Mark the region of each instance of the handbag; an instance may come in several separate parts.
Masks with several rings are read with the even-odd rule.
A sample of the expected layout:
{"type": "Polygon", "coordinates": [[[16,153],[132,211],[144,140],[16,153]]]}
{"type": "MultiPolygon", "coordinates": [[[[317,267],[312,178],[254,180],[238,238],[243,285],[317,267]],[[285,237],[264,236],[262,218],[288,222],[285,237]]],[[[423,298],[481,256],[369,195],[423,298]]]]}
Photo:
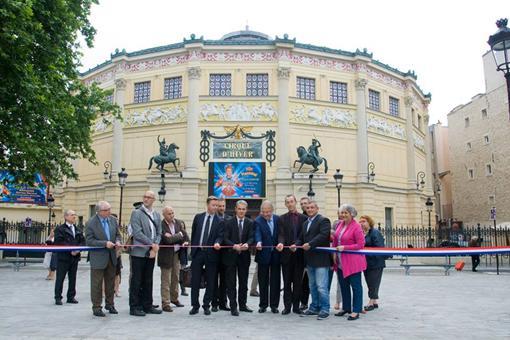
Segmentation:
{"type": "MultiPolygon", "coordinates": [[[[191,288],[192,277],[192,273],[191,266],[187,266],[182,268],[181,267],[179,274],[179,283],[183,284],[185,288],[186,287],[191,288]]],[[[200,288],[201,289],[206,288],[205,269],[202,269],[201,273],[200,288]]]]}
{"type": "Polygon", "coordinates": [[[458,271],[462,271],[463,267],[464,269],[465,262],[463,261],[458,261],[455,265],[455,269],[458,271]]]}

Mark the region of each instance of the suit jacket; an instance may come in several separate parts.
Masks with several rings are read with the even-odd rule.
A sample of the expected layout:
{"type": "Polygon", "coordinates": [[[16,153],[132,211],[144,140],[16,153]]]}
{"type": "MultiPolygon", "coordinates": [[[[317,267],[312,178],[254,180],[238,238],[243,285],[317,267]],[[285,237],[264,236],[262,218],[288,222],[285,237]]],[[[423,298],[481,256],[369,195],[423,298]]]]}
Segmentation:
{"type": "MultiPolygon", "coordinates": [[[[281,221],[277,215],[273,215],[273,221],[274,231],[272,235],[267,221],[262,216],[258,216],[255,220],[255,242],[257,243],[261,242],[263,246],[268,246],[275,247],[278,243],[278,235],[281,221]]],[[[258,251],[255,257],[255,260],[257,263],[266,265],[278,263],[280,262],[280,253],[274,248],[262,248],[262,250],[258,251]]]]}
{"type": "Polygon", "coordinates": [[[311,246],[310,250],[304,251],[305,265],[313,267],[330,267],[332,263],[330,253],[323,251],[317,251],[313,248],[320,247],[330,247],[330,235],[331,223],[329,219],[317,213],[310,226],[307,231],[308,220],[304,221],[302,239],[303,244],[307,243],[311,246]]]}
{"type": "MultiPolygon", "coordinates": [[[[161,226],[162,232],[160,245],[173,245],[177,244],[180,245],[185,242],[189,242],[189,238],[187,233],[185,229],[185,225],[183,221],[174,218],[174,226],[175,234],[169,237],[165,236],[165,233],[171,233],[170,228],[167,222],[163,219],[161,226]],[[183,235],[177,234],[181,231],[183,235]]],[[[173,247],[160,247],[158,253],[158,258],[157,263],[159,267],[166,268],[171,268],[174,260],[174,256],[178,256],[181,251],[186,249],[181,248],[177,253],[173,247]]]]}
{"type": "MultiPolygon", "coordinates": [[[[370,228],[369,231],[365,237],[365,247],[384,247],[385,245],[384,238],[379,230],[374,228],[370,228]]],[[[385,268],[385,262],[386,256],[377,255],[371,256],[366,255],[366,259],[367,265],[367,269],[385,268]]]]}
{"type": "Polygon", "coordinates": [[[96,214],[86,223],[86,242],[87,246],[98,247],[102,247],[105,249],[93,250],[89,252],[91,269],[104,269],[108,266],[108,261],[110,258],[115,267],[117,264],[117,257],[115,248],[109,249],[105,247],[108,240],[114,243],[118,241],[121,242],[121,237],[116,219],[112,217],[108,217],[109,229],[110,233],[109,237],[106,236],[102,224],[98,215],[96,214]]]}
{"type": "Polygon", "coordinates": [[[146,247],[155,244],[159,244],[161,240],[161,219],[160,214],[154,211],[153,215],[153,219],[156,225],[154,227],[154,234],[152,237],[151,229],[152,223],[147,215],[142,211],[143,207],[138,208],[133,211],[131,215],[130,222],[132,230],[133,242],[133,246],[130,253],[131,256],[140,257],[149,257],[150,247],[146,247]],[[138,247],[135,245],[144,245],[138,247]]]}
{"type": "MultiPolygon", "coordinates": [[[[242,244],[247,243],[250,247],[254,242],[254,238],[253,221],[246,217],[243,220],[243,230],[241,240],[239,237],[239,229],[237,217],[234,217],[223,221],[224,231],[224,236],[223,245],[228,246],[232,246],[235,244],[242,244]]],[[[223,248],[221,252],[221,257],[223,265],[235,265],[239,257],[248,262],[250,261],[250,250],[243,251],[240,253],[232,248],[223,248]]]]}
{"type": "MultiPolygon", "coordinates": [[[[212,246],[216,243],[222,244],[224,235],[223,228],[220,217],[214,214],[211,224],[208,237],[205,243],[208,246],[212,246]]],[[[192,226],[191,243],[192,246],[200,246],[200,240],[202,233],[202,229],[206,213],[205,212],[195,215],[192,226]]],[[[212,248],[203,248],[203,250],[206,254],[207,260],[209,262],[218,262],[220,251],[212,248]]],[[[199,248],[194,247],[191,251],[191,257],[193,258],[197,252],[199,248]]]]}
{"type": "MultiPolygon", "coordinates": [[[[64,223],[55,229],[55,235],[53,243],[55,245],[80,246],[85,245],[85,238],[81,229],[79,229],[75,224],[75,235],[73,235],[72,230],[64,223]]],[[[79,261],[81,256],[80,253],[74,256],[69,252],[58,252],[57,257],[59,261],[65,261],[69,262],[74,261],[79,261]]]]}
{"type": "MultiPolygon", "coordinates": [[[[280,216],[281,223],[279,228],[278,243],[281,243],[285,246],[289,246],[294,244],[298,246],[302,246],[302,234],[303,230],[302,225],[308,219],[305,215],[298,213],[297,224],[298,231],[297,232],[297,237],[294,237],[294,227],[291,220],[291,213],[286,213],[280,216]]],[[[296,255],[301,261],[303,258],[303,250],[298,248],[294,253],[288,248],[284,248],[281,253],[281,263],[285,264],[289,262],[291,256],[296,255]]]]}

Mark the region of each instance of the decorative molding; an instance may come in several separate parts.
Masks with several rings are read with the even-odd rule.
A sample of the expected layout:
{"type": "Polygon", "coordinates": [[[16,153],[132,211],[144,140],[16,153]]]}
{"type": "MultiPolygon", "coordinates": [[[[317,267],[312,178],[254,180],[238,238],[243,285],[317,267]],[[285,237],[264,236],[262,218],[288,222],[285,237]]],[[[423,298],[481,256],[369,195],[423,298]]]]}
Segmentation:
{"type": "Polygon", "coordinates": [[[104,132],[110,128],[113,124],[114,119],[113,115],[109,114],[104,114],[97,118],[93,125],[92,129],[94,133],[100,133],[104,132]]]}
{"type": "Polygon", "coordinates": [[[414,146],[424,152],[425,152],[425,143],[424,138],[423,138],[420,136],[414,131],[413,132],[413,136],[414,146]]]}
{"type": "Polygon", "coordinates": [[[287,80],[290,78],[290,73],[291,69],[288,67],[279,67],[277,71],[278,75],[278,79],[287,80]]]}
{"type": "Polygon", "coordinates": [[[199,67],[191,67],[187,69],[188,74],[188,78],[191,79],[200,79],[201,77],[201,68],[199,67]]]}
{"type": "Polygon", "coordinates": [[[115,81],[116,90],[121,90],[119,91],[125,90],[127,85],[127,81],[125,79],[121,78],[117,79],[115,81]]]}
{"type": "Polygon", "coordinates": [[[302,104],[300,105],[294,105],[289,109],[290,115],[289,120],[292,122],[324,126],[347,128],[355,129],[357,127],[354,114],[346,110],[330,108],[321,108],[314,106],[306,106],[302,104]]]}
{"type": "Polygon", "coordinates": [[[409,96],[407,96],[404,98],[404,102],[405,106],[410,107],[411,107],[414,101],[413,97],[409,96]]]}
{"type": "Polygon", "coordinates": [[[355,82],[355,86],[356,90],[365,90],[366,86],[368,82],[366,79],[356,79],[355,82]]]}
{"type": "Polygon", "coordinates": [[[404,140],[406,139],[406,133],[404,125],[384,118],[369,114],[367,117],[367,130],[372,132],[391,137],[404,140]]]}
{"type": "Polygon", "coordinates": [[[271,103],[263,103],[255,105],[247,105],[244,103],[238,102],[240,103],[226,104],[209,103],[201,105],[201,113],[200,120],[205,121],[277,121],[277,111],[271,103]]]}
{"type": "Polygon", "coordinates": [[[128,127],[154,125],[167,124],[181,122],[185,120],[186,113],[185,106],[181,105],[174,105],[176,106],[165,107],[161,108],[161,107],[150,108],[140,109],[136,109],[127,113],[124,117],[124,126],[128,127]]]}

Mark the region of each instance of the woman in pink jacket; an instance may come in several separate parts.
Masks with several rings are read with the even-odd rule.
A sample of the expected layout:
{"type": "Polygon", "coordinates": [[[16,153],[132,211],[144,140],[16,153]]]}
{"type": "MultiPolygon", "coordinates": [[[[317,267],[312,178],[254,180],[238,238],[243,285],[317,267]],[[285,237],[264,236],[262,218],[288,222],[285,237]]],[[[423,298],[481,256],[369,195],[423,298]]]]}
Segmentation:
{"type": "Polygon", "coordinates": [[[342,310],[334,316],[343,316],[350,313],[348,320],[357,320],[362,310],[362,302],[363,298],[361,274],[366,268],[366,260],[364,255],[360,254],[353,254],[345,253],[344,250],[356,250],[363,249],[365,244],[365,237],[359,223],[353,218],[357,216],[357,210],[350,204],[344,204],[339,208],[341,221],[336,229],[332,245],[338,250],[335,256],[335,264],[337,267],[337,274],[341,288],[342,298],[342,310]],[[352,300],[351,297],[351,288],[352,290],[352,300]]]}

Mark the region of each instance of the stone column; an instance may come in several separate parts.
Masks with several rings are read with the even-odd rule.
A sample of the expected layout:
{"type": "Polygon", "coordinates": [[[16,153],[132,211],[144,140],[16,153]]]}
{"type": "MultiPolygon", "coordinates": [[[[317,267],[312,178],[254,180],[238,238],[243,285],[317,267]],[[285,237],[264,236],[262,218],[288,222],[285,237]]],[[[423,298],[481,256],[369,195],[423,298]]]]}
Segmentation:
{"type": "Polygon", "coordinates": [[[186,164],[184,174],[186,176],[193,177],[193,174],[197,173],[199,161],[199,151],[200,135],[198,126],[198,122],[200,109],[199,97],[200,91],[201,67],[190,67],[188,70],[188,96],[186,142],[186,164]]]}
{"type": "Polygon", "coordinates": [[[277,145],[277,178],[290,178],[290,156],[289,137],[290,133],[289,118],[289,89],[290,67],[279,67],[277,71],[278,73],[278,130],[276,135],[277,145]]]}
{"type": "Polygon", "coordinates": [[[404,98],[405,109],[406,125],[407,149],[406,147],[407,167],[407,180],[409,189],[416,189],[416,178],[415,157],[414,136],[413,132],[413,128],[412,105],[413,101],[412,97],[409,96],[404,98]]]}
{"type": "Polygon", "coordinates": [[[366,94],[365,90],[367,83],[367,79],[357,79],[355,82],[356,94],[357,112],[356,110],[357,120],[357,180],[362,183],[367,181],[367,166],[369,161],[368,152],[368,136],[367,129],[366,94]]]}
{"type": "Polygon", "coordinates": [[[433,192],[434,184],[434,180],[432,168],[431,153],[431,142],[430,133],[428,130],[429,117],[428,113],[425,113],[423,119],[424,125],[426,129],[425,138],[425,143],[426,163],[426,167],[425,171],[426,175],[425,182],[426,180],[426,191],[433,192]]]}
{"type": "MultiPolygon", "coordinates": [[[[120,172],[122,165],[123,135],[123,129],[122,122],[116,118],[113,123],[113,131],[112,154],[112,170],[115,175],[120,172]]],[[[115,80],[115,94],[114,101],[120,108],[122,114],[124,110],[125,96],[126,85],[127,83],[125,79],[120,78],[115,80]]]]}

